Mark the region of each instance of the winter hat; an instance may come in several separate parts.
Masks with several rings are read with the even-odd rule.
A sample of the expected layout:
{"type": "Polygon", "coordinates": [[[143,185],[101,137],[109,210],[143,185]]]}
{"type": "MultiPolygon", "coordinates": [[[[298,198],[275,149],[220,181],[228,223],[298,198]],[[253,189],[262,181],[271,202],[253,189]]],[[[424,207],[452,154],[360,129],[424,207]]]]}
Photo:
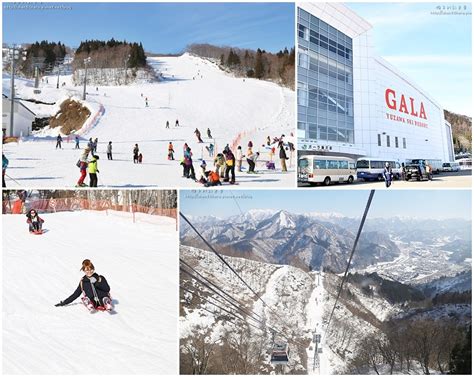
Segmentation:
{"type": "Polygon", "coordinates": [[[95,270],[94,266],[90,260],[89,259],[85,259],[82,263],[82,267],[81,270],[83,271],[87,268],[92,269],[90,270],[95,270]]]}
{"type": "Polygon", "coordinates": [[[97,160],[99,159],[99,156],[97,155],[93,155],[93,158],[97,160]]]}

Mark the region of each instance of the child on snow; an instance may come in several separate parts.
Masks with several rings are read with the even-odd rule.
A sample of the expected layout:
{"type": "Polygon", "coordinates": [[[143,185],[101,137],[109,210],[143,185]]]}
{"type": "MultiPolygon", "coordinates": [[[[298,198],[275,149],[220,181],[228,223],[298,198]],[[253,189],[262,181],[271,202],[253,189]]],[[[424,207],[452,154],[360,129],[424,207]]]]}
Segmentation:
{"type": "Polygon", "coordinates": [[[141,164],[143,160],[143,156],[142,153],[139,153],[138,158],[138,163],[140,163],[141,164]]]}
{"type": "Polygon", "coordinates": [[[218,173],[216,172],[211,170],[208,174],[208,182],[203,185],[207,187],[222,185],[221,181],[220,183],[220,178],[218,173]]]}
{"type": "Polygon", "coordinates": [[[222,153],[218,153],[214,160],[214,165],[216,169],[217,175],[218,173],[221,178],[224,178],[225,168],[226,165],[224,156],[222,153]]]}
{"type": "Polygon", "coordinates": [[[71,296],[55,305],[56,307],[68,305],[78,298],[82,292],[83,297],[81,299],[85,306],[92,311],[100,307],[101,307],[109,311],[113,309],[112,302],[110,295],[110,287],[105,277],[96,273],[94,266],[90,260],[86,259],[82,263],[81,271],[84,271],[85,275],[81,279],[77,288],[71,296]]]}
{"type": "Polygon", "coordinates": [[[84,183],[85,178],[87,174],[88,161],[88,157],[90,150],[90,148],[86,147],[77,164],[80,170],[81,175],[77,183],[76,187],[81,187],[86,186],[84,183]]]}
{"type": "Polygon", "coordinates": [[[97,187],[98,180],[97,175],[98,172],[99,174],[99,171],[97,167],[97,161],[100,157],[96,155],[93,155],[91,160],[89,161],[88,166],[90,182],[90,187],[97,187]]]}
{"type": "Polygon", "coordinates": [[[35,209],[31,209],[26,215],[27,219],[27,223],[29,224],[29,231],[30,233],[37,232],[41,232],[42,228],[42,224],[44,223],[44,220],[40,217],[35,209]]]}

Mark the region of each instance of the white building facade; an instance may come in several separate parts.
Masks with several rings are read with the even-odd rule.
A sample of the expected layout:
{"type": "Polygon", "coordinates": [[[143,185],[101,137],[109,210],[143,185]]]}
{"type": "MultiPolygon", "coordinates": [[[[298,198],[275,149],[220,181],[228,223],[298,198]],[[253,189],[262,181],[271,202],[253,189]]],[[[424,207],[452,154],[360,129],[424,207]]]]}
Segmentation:
{"type": "Polygon", "coordinates": [[[454,161],[454,153],[451,126],[444,118],[443,108],[431,97],[389,63],[374,54],[370,24],[341,3],[299,3],[297,17],[298,59],[298,147],[300,154],[317,154],[342,155],[355,158],[366,157],[403,161],[416,158],[439,159],[443,161],[454,161]]]}
{"type": "Polygon", "coordinates": [[[19,101],[15,101],[14,106],[14,113],[13,134],[10,133],[10,126],[11,102],[9,98],[4,95],[2,97],[2,129],[5,135],[8,136],[18,137],[30,135],[32,130],[32,124],[35,119],[35,114],[27,107],[19,101]]]}

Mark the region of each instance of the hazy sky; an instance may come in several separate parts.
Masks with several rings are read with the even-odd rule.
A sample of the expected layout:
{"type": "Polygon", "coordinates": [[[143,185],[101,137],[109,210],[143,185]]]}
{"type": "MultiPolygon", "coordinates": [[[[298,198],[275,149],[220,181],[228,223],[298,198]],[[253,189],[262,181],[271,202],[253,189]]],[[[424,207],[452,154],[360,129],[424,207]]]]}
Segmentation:
{"type": "Polygon", "coordinates": [[[382,56],[424,89],[439,103],[446,109],[472,117],[472,15],[436,15],[431,12],[439,12],[438,6],[445,7],[444,12],[453,11],[447,8],[456,6],[458,12],[472,12],[472,4],[467,2],[457,3],[444,2],[436,3],[346,3],[346,5],[370,23],[373,27],[374,46],[378,55],[382,56]]]}
{"type": "MultiPolygon", "coordinates": [[[[361,217],[369,195],[369,190],[315,190],[207,190],[203,191],[191,190],[180,190],[180,210],[186,215],[202,216],[211,215],[223,218],[240,213],[239,207],[244,212],[253,209],[263,209],[286,210],[293,213],[322,212],[335,212],[350,217],[361,217]]],[[[395,216],[439,219],[452,218],[458,218],[471,219],[471,190],[388,190],[376,190],[369,213],[369,217],[374,218],[395,216]]]]}
{"type": "Polygon", "coordinates": [[[206,43],[254,49],[261,48],[271,52],[276,52],[285,47],[294,47],[294,4],[288,3],[51,3],[43,2],[38,4],[44,8],[32,8],[31,2],[18,9],[18,3],[3,3],[3,43],[25,43],[46,40],[64,43],[72,47],[77,47],[82,40],[91,39],[114,39],[142,42],[146,51],[167,53],[181,52],[189,43],[206,43]],[[60,9],[51,9],[52,5],[60,9]]]}

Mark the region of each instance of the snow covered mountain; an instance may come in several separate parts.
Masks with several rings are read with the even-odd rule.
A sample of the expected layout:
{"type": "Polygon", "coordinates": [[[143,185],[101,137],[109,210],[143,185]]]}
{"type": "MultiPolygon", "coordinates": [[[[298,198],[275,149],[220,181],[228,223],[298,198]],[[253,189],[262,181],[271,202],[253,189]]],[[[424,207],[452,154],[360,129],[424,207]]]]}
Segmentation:
{"type": "MultiPolygon", "coordinates": [[[[440,335],[444,331],[450,331],[454,334],[446,344],[447,353],[439,354],[440,365],[445,368],[454,339],[460,340],[460,329],[470,322],[471,314],[470,296],[445,297],[445,300],[430,299],[419,286],[412,286],[382,277],[375,273],[351,274],[335,307],[335,300],[341,277],[329,272],[310,272],[291,266],[265,263],[229,256],[223,257],[264,301],[265,305],[211,252],[188,246],[180,246],[180,257],[184,262],[180,276],[181,294],[180,325],[180,373],[190,374],[192,370],[210,374],[258,374],[289,373],[328,374],[370,373],[371,365],[364,357],[368,351],[377,359],[374,367],[388,375],[391,371],[386,358],[371,346],[391,347],[394,354],[399,351],[394,348],[393,327],[416,335],[405,337],[405,350],[420,336],[437,328],[440,335]],[[288,364],[281,366],[271,365],[270,356],[276,335],[271,335],[274,328],[284,333],[283,338],[290,348],[288,364]],[[329,328],[327,323],[334,307],[334,313],[329,328]],[[322,338],[316,345],[314,334],[322,338]],[[231,306],[224,297],[231,298],[231,306]],[[201,282],[206,278],[207,286],[201,282]],[[245,314],[239,311],[245,307],[245,314]]],[[[423,374],[423,366],[414,353],[408,353],[409,371],[404,364],[390,367],[402,374],[423,374]]],[[[291,228],[292,222],[286,219],[287,213],[279,213],[271,216],[276,224],[282,225],[280,220],[291,228]]],[[[430,356],[429,367],[434,374],[439,369],[430,356]]],[[[441,342],[442,338],[432,338],[431,342],[441,342]]]]}
{"type": "MultiPolygon", "coordinates": [[[[287,211],[254,210],[224,219],[194,219],[193,224],[214,247],[228,255],[239,256],[267,262],[292,265],[312,270],[326,268],[336,272],[343,271],[354,241],[360,220],[343,216],[339,214],[294,214],[287,211]]],[[[404,219],[368,219],[357,248],[352,266],[360,272],[376,272],[381,276],[401,282],[422,284],[442,276],[452,276],[462,271],[471,270],[471,246],[470,223],[464,220],[447,221],[404,219]]],[[[189,226],[183,222],[181,228],[181,242],[186,245],[201,247],[204,246],[189,226]]]]}

